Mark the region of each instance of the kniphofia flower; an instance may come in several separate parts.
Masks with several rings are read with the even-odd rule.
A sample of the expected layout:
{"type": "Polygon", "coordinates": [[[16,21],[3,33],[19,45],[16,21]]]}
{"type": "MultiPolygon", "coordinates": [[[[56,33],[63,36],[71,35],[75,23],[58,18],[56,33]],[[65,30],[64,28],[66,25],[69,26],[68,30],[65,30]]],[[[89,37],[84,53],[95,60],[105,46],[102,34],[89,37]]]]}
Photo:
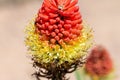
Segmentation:
{"type": "Polygon", "coordinates": [[[87,25],[83,23],[81,15],[79,11],[79,6],[75,4],[79,3],[78,2],[78,0],[44,0],[42,6],[39,10],[37,15],[36,16],[30,23],[26,28],[26,41],[25,41],[30,53],[33,57],[34,61],[40,64],[41,67],[46,69],[50,69],[51,64],[55,64],[58,67],[62,67],[67,68],[78,60],[80,60],[83,56],[87,54],[87,50],[91,47],[92,43],[92,31],[87,25]]]}

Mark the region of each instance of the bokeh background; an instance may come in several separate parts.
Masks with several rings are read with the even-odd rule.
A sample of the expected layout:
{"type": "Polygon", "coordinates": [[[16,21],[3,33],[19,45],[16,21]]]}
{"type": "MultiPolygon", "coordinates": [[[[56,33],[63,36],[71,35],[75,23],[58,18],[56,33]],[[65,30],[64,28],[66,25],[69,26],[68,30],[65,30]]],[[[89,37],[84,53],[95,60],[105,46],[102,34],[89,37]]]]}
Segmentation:
{"type": "MultiPolygon", "coordinates": [[[[27,53],[26,55],[27,50],[24,44],[24,29],[25,27],[34,16],[37,12],[41,5],[42,0],[0,0],[0,80],[35,80],[31,75],[34,71],[32,67],[32,63],[27,53]]],[[[120,0],[79,0],[79,4],[81,12],[82,15],[84,20],[88,23],[88,25],[92,27],[94,31],[94,37],[95,35],[94,41],[95,39],[95,44],[100,44],[106,47],[109,51],[112,58],[114,62],[115,72],[115,79],[113,80],[120,80],[120,0]]],[[[75,80],[74,74],[68,75],[72,78],[69,80],[75,80]]]]}

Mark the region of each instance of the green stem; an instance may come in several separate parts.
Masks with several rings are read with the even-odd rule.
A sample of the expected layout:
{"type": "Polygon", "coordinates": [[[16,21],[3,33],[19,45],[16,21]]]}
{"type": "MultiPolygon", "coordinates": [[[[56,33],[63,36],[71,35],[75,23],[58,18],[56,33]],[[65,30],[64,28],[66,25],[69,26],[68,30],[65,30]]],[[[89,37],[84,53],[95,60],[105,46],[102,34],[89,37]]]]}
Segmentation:
{"type": "Polygon", "coordinates": [[[79,69],[81,70],[76,70],[75,72],[76,80],[85,80],[85,74],[83,69],[79,69]]]}
{"type": "Polygon", "coordinates": [[[62,77],[61,73],[57,72],[58,73],[53,73],[53,75],[52,80],[62,80],[63,76],[62,77]]]}

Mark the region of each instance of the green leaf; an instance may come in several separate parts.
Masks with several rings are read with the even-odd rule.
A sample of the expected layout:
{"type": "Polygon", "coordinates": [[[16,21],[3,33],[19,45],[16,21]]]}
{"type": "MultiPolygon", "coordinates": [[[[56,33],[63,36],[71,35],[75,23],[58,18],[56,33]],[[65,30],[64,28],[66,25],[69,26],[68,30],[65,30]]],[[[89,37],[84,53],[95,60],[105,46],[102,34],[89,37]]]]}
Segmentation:
{"type": "Polygon", "coordinates": [[[84,79],[85,77],[83,69],[79,69],[81,70],[76,70],[75,72],[76,80],[86,80],[84,79]]]}

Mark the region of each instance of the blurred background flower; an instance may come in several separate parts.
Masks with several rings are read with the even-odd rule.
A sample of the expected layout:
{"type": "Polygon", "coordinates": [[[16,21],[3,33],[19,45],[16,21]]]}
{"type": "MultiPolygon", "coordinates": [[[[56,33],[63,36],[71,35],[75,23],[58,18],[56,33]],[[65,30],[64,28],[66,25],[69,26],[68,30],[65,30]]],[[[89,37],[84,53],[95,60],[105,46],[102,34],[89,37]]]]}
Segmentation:
{"type": "MultiPolygon", "coordinates": [[[[112,62],[109,52],[102,46],[98,45],[94,47],[91,51],[89,56],[88,57],[84,67],[83,70],[78,71],[81,73],[83,72],[82,77],[84,77],[89,76],[91,80],[113,80],[114,73],[113,70],[114,70],[113,66],[113,62],[112,62]]],[[[84,80],[87,80],[85,77],[84,80]]],[[[79,76],[78,77],[82,76],[81,75],[79,76]]],[[[77,71],[76,74],[78,73],[77,71]]]]}

